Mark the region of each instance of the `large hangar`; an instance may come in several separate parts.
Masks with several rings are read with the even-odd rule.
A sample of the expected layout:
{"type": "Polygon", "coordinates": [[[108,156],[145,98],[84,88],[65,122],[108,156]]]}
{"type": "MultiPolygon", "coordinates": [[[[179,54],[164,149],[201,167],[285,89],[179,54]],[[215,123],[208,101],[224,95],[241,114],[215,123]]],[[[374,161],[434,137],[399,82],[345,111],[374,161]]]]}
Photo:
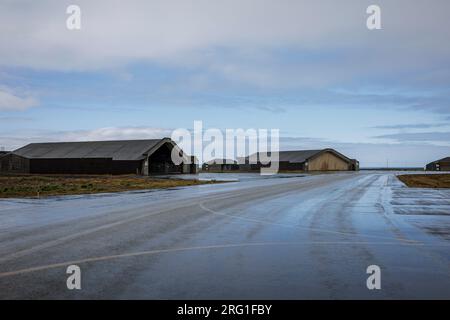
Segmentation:
{"type": "MultiPolygon", "coordinates": [[[[279,171],[354,171],[359,170],[359,163],[356,159],[351,159],[331,148],[315,150],[303,150],[283,151],[279,151],[278,164],[279,171]]],[[[258,153],[245,158],[245,163],[239,165],[242,171],[248,171],[259,170],[263,165],[259,162],[260,154],[258,153]]]]}
{"type": "Polygon", "coordinates": [[[142,175],[188,173],[197,173],[197,167],[195,158],[187,155],[169,138],[161,139],[137,140],[96,141],[74,142],[32,143],[6,154],[0,156],[0,171],[12,173],[57,174],[138,174],[142,175]],[[182,164],[175,164],[172,160],[171,155],[174,148],[178,151],[182,160],[182,164]]]}

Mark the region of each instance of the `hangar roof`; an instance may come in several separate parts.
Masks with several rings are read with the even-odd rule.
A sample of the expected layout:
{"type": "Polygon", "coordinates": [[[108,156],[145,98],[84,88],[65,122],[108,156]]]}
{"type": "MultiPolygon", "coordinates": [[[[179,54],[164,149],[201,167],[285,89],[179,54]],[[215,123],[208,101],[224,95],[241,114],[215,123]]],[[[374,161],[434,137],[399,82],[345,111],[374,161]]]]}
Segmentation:
{"type": "Polygon", "coordinates": [[[429,164],[435,163],[446,162],[450,162],[450,157],[446,157],[432,162],[429,164]]]}
{"type": "Polygon", "coordinates": [[[283,161],[296,163],[300,163],[304,162],[308,159],[317,154],[321,152],[323,150],[299,150],[295,151],[280,151],[279,154],[279,161],[283,161]]]}
{"type": "Polygon", "coordinates": [[[162,143],[172,141],[168,138],[163,139],[133,140],[99,141],[69,142],[32,143],[13,151],[13,153],[27,158],[37,158],[41,159],[60,158],[111,158],[114,160],[140,160],[145,158],[144,154],[151,153],[162,143]]]}
{"type": "MultiPolygon", "coordinates": [[[[283,151],[279,151],[279,161],[281,162],[302,163],[318,155],[323,152],[331,152],[341,158],[349,162],[353,160],[351,160],[342,154],[333,149],[327,148],[328,149],[312,150],[301,150],[283,151]]],[[[255,156],[255,154],[249,157],[251,158],[255,156]]],[[[258,157],[259,159],[259,152],[258,157]]],[[[270,157],[270,151],[269,154],[270,157]]]]}

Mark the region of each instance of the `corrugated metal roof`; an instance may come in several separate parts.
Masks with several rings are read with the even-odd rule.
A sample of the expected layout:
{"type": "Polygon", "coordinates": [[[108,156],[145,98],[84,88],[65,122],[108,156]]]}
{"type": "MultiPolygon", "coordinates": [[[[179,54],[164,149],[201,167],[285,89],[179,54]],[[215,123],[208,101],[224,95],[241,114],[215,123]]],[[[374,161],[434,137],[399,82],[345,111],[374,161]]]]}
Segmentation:
{"type": "MultiPolygon", "coordinates": [[[[306,161],[306,160],[320,152],[324,151],[322,150],[295,150],[291,151],[279,151],[279,161],[281,162],[302,163],[306,161]]],[[[249,157],[251,159],[256,156],[254,154],[249,157]]],[[[268,152],[269,157],[270,156],[271,152],[268,152]]],[[[258,153],[258,160],[259,158],[259,154],[261,153],[258,153]]]]}
{"type": "MultiPolygon", "coordinates": [[[[279,161],[281,162],[302,163],[320,153],[326,151],[331,152],[342,158],[346,159],[347,161],[351,161],[350,159],[333,149],[332,149],[326,148],[328,149],[312,150],[301,150],[283,151],[279,151],[279,161]]],[[[255,156],[253,154],[250,158],[250,159],[255,156]]],[[[259,157],[259,152],[258,154],[258,159],[259,157]]],[[[270,157],[270,153],[269,151],[269,155],[270,157]]]]}
{"type": "Polygon", "coordinates": [[[68,142],[33,143],[27,145],[12,152],[12,153],[28,158],[111,158],[114,160],[139,160],[144,158],[144,154],[157,145],[163,139],[151,139],[147,140],[127,140],[105,141],[68,142]]]}
{"type": "Polygon", "coordinates": [[[293,163],[301,163],[306,161],[306,160],[319,153],[324,150],[299,150],[297,151],[280,151],[279,154],[279,161],[285,161],[293,163]]]}
{"type": "Polygon", "coordinates": [[[440,159],[436,161],[430,163],[448,162],[450,162],[450,157],[447,157],[440,159]]]}

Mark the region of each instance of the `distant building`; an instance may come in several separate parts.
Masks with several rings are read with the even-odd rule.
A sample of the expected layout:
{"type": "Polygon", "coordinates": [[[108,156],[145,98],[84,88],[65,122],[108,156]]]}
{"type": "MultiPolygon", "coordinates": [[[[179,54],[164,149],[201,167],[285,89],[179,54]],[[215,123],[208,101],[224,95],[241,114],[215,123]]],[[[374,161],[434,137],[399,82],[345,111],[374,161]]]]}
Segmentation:
{"type": "MultiPolygon", "coordinates": [[[[327,148],[328,149],[314,150],[306,150],[284,151],[279,152],[278,166],[280,171],[354,171],[359,170],[359,162],[355,159],[351,159],[333,149],[327,148]]],[[[244,161],[240,160],[239,166],[241,171],[249,171],[260,170],[261,167],[270,165],[263,165],[259,162],[260,154],[258,153],[245,158],[244,161]]]]}
{"type": "Polygon", "coordinates": [[[426,165],[426,170],[433,171],[450,171],[450,157],[446,157],[446,158],[441,159],[430,163],[426,165]]]}
{"type": "Polygon", "coordinates": [[[54,174],[138,174],[143,175],[185,173],[197,173],[197,158],[186,155],[169,137],[164,139],[101,141],[36,143],[32,143],[6,154],[0,155],[0,172],[19,173],[54,174]],[[171,154],[174,148],[178,151],[183,163],[176,164],[172,161],[171,154]]]}
{"type": "Polygon", "coordinates": [[[355,159],[349,159],[351,160],[350,169],[348,170],[355,171],[359,171],[359,161],[355,159]]]}
{"type": "Polygon", "coordinates": [[[205,162],[202,166],[202,171],[218,172],[231,171],[235,171],[239,170],[239,166],[235,160],[229,159],[214,159],[207,162],[205,162]]]}

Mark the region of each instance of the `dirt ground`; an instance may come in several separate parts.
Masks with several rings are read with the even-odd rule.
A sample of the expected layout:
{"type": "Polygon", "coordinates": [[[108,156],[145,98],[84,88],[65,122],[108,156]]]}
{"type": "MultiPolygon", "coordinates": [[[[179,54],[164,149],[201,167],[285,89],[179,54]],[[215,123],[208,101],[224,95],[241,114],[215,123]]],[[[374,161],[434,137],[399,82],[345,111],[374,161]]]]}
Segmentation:
{"type": "Polygon", "coordinates": [[[85,194],[109,192],[114,192],[149,189],[164,188],[214,183],[210,181],[187,180],[175,179],[165,179],[130,175],[112,176],[75,176],[53,175],[19,175],[15,176],[0,176],[0,198],[19,197],[38,197],[54,195],[85,194]]]}
{"type": "Polygon", "coordinates": [[[409,187],[428,188],[450,188],[450,174],[408,174],[404,175],[398,175],[397,177],[404,183],[409,187]]]}

